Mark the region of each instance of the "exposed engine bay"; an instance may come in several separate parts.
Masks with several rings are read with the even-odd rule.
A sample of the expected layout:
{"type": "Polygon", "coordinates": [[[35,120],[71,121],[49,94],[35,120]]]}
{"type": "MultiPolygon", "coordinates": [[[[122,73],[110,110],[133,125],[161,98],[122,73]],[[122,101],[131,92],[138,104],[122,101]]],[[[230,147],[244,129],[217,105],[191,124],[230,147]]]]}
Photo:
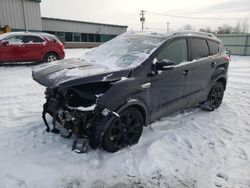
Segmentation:
{"type": "Polygon", "coordinates": [[[47,88],[45,92],[46,102],[43,107],[43,119],[47,128],[47,132],[60,133],[60,129],[59,130],[57,126],[58,122],[61,126],[60,126],[68,132],[60,135],[65,138],[71,138],[73,134],[75,137],[73,144],[72,149],[80,153],[88,151],[89,145],[89,141],[93,135],[92,129],[98,120],[98,116],[102,115],[107,116],[110,111],[104,107],[98,104],[98,98],[106,91],[111,87],[111,83],[107,82],[102,82],[98,83],[85,84],[80,86],[68,88],[47,88]],[[53,118],[52,122],[53,128],[50,128],[46,119],[46,113],[50,114],[53,118]]]}

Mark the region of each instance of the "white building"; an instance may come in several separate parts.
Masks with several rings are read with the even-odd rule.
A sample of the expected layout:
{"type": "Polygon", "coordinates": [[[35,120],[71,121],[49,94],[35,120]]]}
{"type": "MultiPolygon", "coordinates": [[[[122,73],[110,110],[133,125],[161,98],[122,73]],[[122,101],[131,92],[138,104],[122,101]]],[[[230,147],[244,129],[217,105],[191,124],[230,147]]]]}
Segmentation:
{"type": "Polygon", "coordinates": [[[59,19],[53,18],[41,17],[40,4],[41,0],[0,0],[0,26],[9,25],[12,31],[41,31],[51,33],[56,35],[64,42],[66,46],[71,47],[90,47],[98,45],[99,43],[107,41],[120,34],[127,31],[127,26],[98,23],[88,22],[69,20],[59,19]]]}

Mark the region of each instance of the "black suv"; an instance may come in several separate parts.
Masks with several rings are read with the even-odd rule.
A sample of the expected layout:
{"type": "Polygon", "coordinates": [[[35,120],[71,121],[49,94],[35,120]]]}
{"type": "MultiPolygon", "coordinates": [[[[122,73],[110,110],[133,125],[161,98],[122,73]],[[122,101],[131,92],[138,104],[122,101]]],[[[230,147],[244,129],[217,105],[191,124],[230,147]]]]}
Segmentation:
{"type": "Polygon", "coordinates": [[[53,127],[51,131],[55,133],[64,132],[61,136],[69,138],[74,134],[73,150],[80,152],[85,152],[89,145],[93,148],[100,147],[109,152],[115,152],[122,148],[137,143],[141,135],[143,127],[163,116],[199,104],[204,108],[211,111],[219,107],[223,98],[224,91],[226,87],[229,58],[221,41],[211,34],[187,31],[188,32],[170,32],[163,34],[144,32],[129,32],[121,35],[87,53],[82,58],[64,60],[48,65],[43,65],[33,70],[33,79],[47,87],[45,93],[47,101],[44,105],[43,118],[49,133],[50,129],[46,120],[46,112],[53,117],[53,127]],[[59,130],[56,125],[56,121],[62,125],[59,130]]]}

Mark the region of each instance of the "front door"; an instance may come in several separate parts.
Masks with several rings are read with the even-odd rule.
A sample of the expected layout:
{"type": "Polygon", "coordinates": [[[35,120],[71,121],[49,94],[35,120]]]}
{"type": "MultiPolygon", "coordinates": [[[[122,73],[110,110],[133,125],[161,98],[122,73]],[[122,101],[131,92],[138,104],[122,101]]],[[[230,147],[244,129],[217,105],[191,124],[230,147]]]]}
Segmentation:
{"type": "Polygon", "coordinates": [[[8,42],[9,43],[5,46],[1,45],[0,47],[1,57],[1,61],[6,62],[10,62],[21,61],[23,57],[23,51],[22,45],[24,44],[23,37],[24,36],[13,36],[4,40],[8,42]]]}
{"type": "Polygon", "coordinates": [[[164,47],[161,50],[156,57],[157,60],[167,59],[175,62],[176,63],[174,68],[170,70],[162,71],[158,71],[158,74],[151,78],[151,85],[150,89],[151,95],[151,101],[150,106],[152,117],[151,115],[151,120],[153,121],[165,115],[181,109],[186,107],[188,101],[188,97],[190,92],[190,84],[191,84],[190,80],[191,76],[190,67],[190,62],[188,62],[188,57],[187,38],[182,38],[180,39],[176,39],[172,41],[164,47]]]}

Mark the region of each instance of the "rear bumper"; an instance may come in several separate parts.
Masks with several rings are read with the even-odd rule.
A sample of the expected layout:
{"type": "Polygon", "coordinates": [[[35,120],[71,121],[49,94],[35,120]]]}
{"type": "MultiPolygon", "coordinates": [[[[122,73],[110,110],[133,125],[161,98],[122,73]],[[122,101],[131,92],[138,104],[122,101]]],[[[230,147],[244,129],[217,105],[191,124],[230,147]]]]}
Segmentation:
{"type": "Polygon", "coordinates": [[[63,49],[58,55],[59,55],[59,59],[61,60],[65,58],[65,53],[63,49]]]}

